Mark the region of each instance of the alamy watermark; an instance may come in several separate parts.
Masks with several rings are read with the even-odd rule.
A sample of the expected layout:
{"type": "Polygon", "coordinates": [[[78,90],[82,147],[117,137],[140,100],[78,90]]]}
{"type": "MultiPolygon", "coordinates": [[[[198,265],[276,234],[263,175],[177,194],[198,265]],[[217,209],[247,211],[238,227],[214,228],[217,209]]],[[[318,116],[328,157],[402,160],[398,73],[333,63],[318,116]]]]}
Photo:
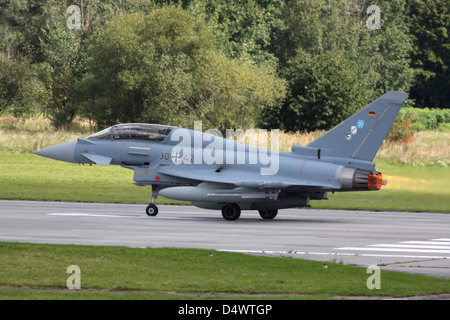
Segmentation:
{"type": "Polygon", "coordinates": [[[371,15],[367,18],[366,25],[369,29],[373,30],[377,29],[381,29],[381,10],[379,6],[375,5],[370,5],[367,9],[367,14],[371,15]]]}
{"type": "MultiPolygon", "coordinates": [[[[70,14],[67,20],[66,24],[68,29],[72,30],[77,29],[81,29],[81,18],[82,20],[81,10],[80,6],[76,5],[71,5],[67,7],[66,13],[70,14]]],[[[367,13],[369,16],[365,23],[367,27],[372,30],[381,29],[381,10],[379,6],[375,5],[370,5],[367,9],[367,13]]]]}
{"type": "Polygon", "coordinates": [[[72,265],[67,268],[66,273],[71,274],[68,278],[66,282],[67,288],[71,290],[77,289],[77,290],[81,289],[81,270],[79,266],[75,265],[72,265]]]}
{"type": "Polygon", "coordinates": [[[81,29],[81,10],[79,6],[77,5],[71,5],[67,8],[66,13],[71,14],[68,18],[66,24],[67,28],[71,30],[76,29],[81,29]]]}
{"type": "Polygon", "coordinates": [[[372,275],[367,278],[366,284],[367,288],[371,290],[376,289],[381,289],[381,271],[379,267],[375,265],[372,265],[367,268],[366,273],[372,275]]]}
{"type": "Polygon", "coordinates": [[[248,129],[244,131],[243,129],[227,129],[225,140],[223,137],[222,132],[216,129],[212,129],[202,132],[202,121],[194,121],[194,131],[181,128],[177,128],[171,135],[171,142],[179,142],[173,148],[170,156],[173,163],[177,165],[184,164],[204,164],[208,165],[219,164],[241,164],[260,165],[260,175],[275,175],[279,169],[279,129],[271,130],[270,135],[270,150],[268,149],[269,141],[268,131],[264,129],[248,129]]]}

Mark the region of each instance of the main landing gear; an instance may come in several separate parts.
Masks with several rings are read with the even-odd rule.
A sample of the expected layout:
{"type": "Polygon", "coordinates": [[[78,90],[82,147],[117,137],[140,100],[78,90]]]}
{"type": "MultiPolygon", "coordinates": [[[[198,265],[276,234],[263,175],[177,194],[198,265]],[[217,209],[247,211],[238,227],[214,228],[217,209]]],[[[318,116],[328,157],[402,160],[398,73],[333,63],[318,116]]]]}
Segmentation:
{"type": "Polygon", "coordinates": [[[260,215],[263,219],[274,219],[277,215],[278,211],[279,210],[275,209],[267,210],[258,210],[258,211],[260,215]]]}
{"type": "MultiPolygon", "coordinates": [[[[241,210],[238,204],[225,204],[222,208],[222,215],[224,219],[229,221],[233,221],[237,220],[240,216],[241,212],[241,210]]],[[[260,215],[263,219],[273,219],[277,216],[278,210],[276,209],[268,209],[266,210],[260,210],[258,211],[260,215]]]]}
{"type": "Polygon", "coordinates": [[[225,220],[232,221],[236,220],[240,217],[241,211],[239,205],[235,204],[227,204],[222,207],[222,215],[225,220]]]}

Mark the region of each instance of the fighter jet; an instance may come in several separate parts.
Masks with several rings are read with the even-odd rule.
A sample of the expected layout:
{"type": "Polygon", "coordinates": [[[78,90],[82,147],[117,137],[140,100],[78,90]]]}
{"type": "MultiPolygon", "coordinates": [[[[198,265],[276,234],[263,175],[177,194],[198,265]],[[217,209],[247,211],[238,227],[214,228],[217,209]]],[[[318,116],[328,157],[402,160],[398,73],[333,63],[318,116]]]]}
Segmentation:
{"type": "Polygon", "coordinates": [[[109,165],[118,165],[134,171],[134,183],[139,186],[152,186],[152,198],[146,209],[147,216],[155,216],[159,213],[155,201],[158,195],[175,200],[190,201],[194,206],[221,211],[225,220],[238,220],[242,210],[258,210],[263,220],[276,218],[279,209],[309,206],[310,200],[326,200],[328,192],[363,191],[377,191],[387,182],[376,169],[373,160],[407,97],[405,93],[392,91],[385,94],[306,146],[293,145],[291,152],[280,152],[227,139],[200,131],[164,125],[136,123],[115,125],[87,137],[35,151],[37,155],[71,163],[109,165]]]}

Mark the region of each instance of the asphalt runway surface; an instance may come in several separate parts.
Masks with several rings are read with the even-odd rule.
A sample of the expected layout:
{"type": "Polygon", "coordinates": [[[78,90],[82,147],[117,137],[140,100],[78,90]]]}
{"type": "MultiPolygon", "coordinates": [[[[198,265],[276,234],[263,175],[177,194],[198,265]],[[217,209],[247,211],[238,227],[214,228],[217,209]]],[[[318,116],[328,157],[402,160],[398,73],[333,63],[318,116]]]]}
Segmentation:
{"type": "Polygon", "coordinates": [[[439,213],[382,212],[331,210],[293,209],[280,210],[275,220],[262,220],[256,211],[243,211],[238,221],[227,221],[222,218],[220,211],[205,210],[190,206],[177,206],[159,205],[159,214],[155,217],[146,217],[144,205],[21,201],[2,201],[0,203],[0,242],[16,242],[151,247],[201,248],[261,255],[284,256],[328,262],[334,262],[367,267],[377,264],[382,270],[390,270],[450,278],[450,214],[439,213]]]}

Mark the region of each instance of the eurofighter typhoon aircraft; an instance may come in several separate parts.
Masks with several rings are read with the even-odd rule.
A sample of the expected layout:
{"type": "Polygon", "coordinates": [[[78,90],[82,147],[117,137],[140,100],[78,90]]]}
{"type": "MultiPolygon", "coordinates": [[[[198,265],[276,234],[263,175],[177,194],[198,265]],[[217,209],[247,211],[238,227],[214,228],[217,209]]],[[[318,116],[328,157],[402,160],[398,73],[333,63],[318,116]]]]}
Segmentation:
{"type": "Polygon", "coordinates": [[[134,181],[137,186],[152,186],[152,199],[146,210],[147,215],[154,216],[159,212],[154,200],[158,195],[175,200],[190,201],[193,205],[201,208],[221,210],[224,220],[235,220],[239,218],[242,210],[257,210],[263,219],[272,219],[276,217],[278,209],[309,206],[309,200],[326,200],[328,192],[379,190],[386,182],[372,161],[391,127],[400,109],[405,102],[407,95],[401,92],[388,92],[323,135],[306,146],[292,146],[292,152],[281,152],[244,144],[195,130],[152,124],[118,124],[87,137],[35,151],[37,155],[68,162],[83,164],[117,165],[134,170],[134,181]]]}

